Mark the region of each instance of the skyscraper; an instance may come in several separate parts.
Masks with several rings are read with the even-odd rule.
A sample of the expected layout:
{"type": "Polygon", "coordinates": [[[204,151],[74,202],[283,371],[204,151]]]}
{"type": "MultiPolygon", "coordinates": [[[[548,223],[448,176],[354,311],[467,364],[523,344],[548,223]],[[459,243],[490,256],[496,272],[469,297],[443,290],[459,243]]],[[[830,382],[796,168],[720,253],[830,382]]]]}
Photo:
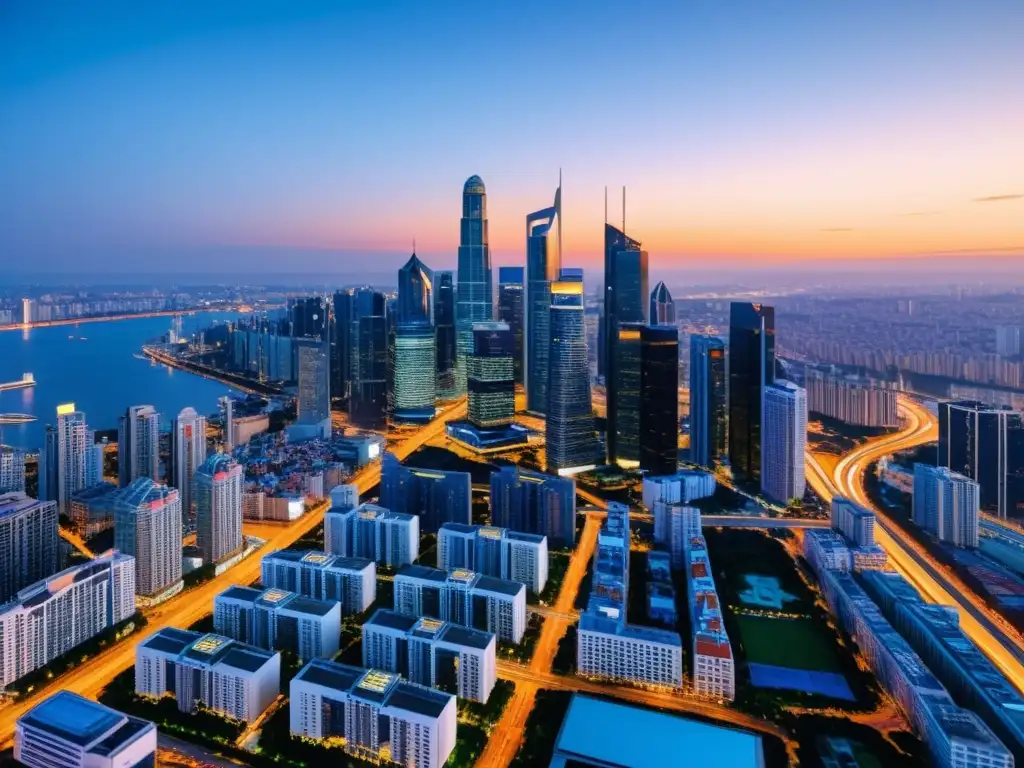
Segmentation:
{"type": "Polygon", "coordinates": [[[676,317],[674,301],[667,287],[663,281],[659,281],[650,295],[649,322],[653,325],[675,325],[676,317]]]}
{"type": "Polygon", "coordinates": [[[443,400],[449,400],[458,396],[459,392],[457,384],[456,369],[455,295],[455,281],[452,271],[435,272],[434,316],[436,344],[436,355],[437,397],[443,400]]]}
{"type": "Polygon", "coordinates": [[[59,450],[60,434],[57,428],[47,424],[44,436],[44,445],[40,452],[38,463],[38,495],[41,500],[59,501],[61,495],[59,490],[60,472],[60,455],[59,450]]]}
{"type": "Polygon", "coordinates": [[[690,460],[700,466],[715,469],[727,460],[728,406],[725,349],[725,343],[717,337],[692,335],[690,339],[690,460]]]}
{"type": "Polygon", "coordinates": [[[945,468],[916,463],[914,468],[913,515],[914,522],[942,541],[961,547],[974,548],[978,547],[980,485],[968,477],[945,468]]]}
{"type": "Polygon", "coordinates": [[[549,313],[549,369],[548,404],[546,412],[546,461],[548,470],[566,474],[595,466],[597,450],[591,396],[584,316],[583,285],[581,281],[560,280],[552,283],[549,313]]]}
{"type": "Polygon", "coordinates": [[[980,487],[980,509],[1005,519],[1024,519],[1024,414],[1005,408],[1001,408],[974,401],[941,402],[938,407],[939,425],[938,463],[977,482],[980,487]]]}
{"type": "Polygon", "coordinates": [[[242,529],[242,510],[243,476],[242,467],[225,454],[214,454],[195,470],[194,481],[197,544],[200,550],[204,565],[218,563],[241,549],[243,544],[242,529]]]}
{"type": "Polygon", "coordinates": [[[297,358],[297,377],[298,381],[297,404],[297,422],[289,427],[288,434],[299,439],[314,437],[328,439],[331,435],[329,342],[313,335],[294,339],[297,358]]]}
{"type": "Polygon", "coordinates": [[[559,280],[561,267],[561,217],[560,210],[561,190],[558,186],[553,206],[526,215],[526,284],[524,328],[525,342],[524,376],[527,411],[538,414],[546,414],[549,371],[548,360],[550,338],[549,321],[552,283],[559,280]]]}
{"type": "Polygon", "coordinates": [[[572,547],[575,539],[576,504],[575,495],[575,481],[571,478],[559,477],[523,470],[514,465],[500,466],[491,476],[492,521],[494,525],[522,532],[540,534],[547,537],[551,547],[572,547]]]}
{"type": "Polygon", "coordinates": [[[427,321],[401,323],[396,326],[393,342],[392,385],[390,396],[392,418],[398,423],[425,423],[434,417],[435,409],[437,376],[436,369],[435,330],[427,321]]]}
{"type": "Polygon", "coordinates": [[[614,418],[609,418],[607,429],[607,451],[609,463],[628,468],[635,468],[639,465],[640,449],[641,369],[641,329],[645,326],[638,322],[624,322],[617,325],[614,357],[611,361],[610,373],[606,380],[608,395],[608,414],[615,413],[614,418]],[[614,409],[611,403],[614,396],[614,409]]]}
{"type": "Polygon", "coordinates": [[[806,488],[805,477],[805,460],[807,425],[807,406],[805,390],[789,381],[779,380],[765,388],[763,403],[763,424],[760,477],[762,490],[766,496],[780,503],[785,503],[792,499],[802,499],[806,488]]]}
{"type": "Polygon", "coordinates": [[[398,289],[397,324],[423,323],[432,325],[434,316],[433,287],[433,272],[413,253],[407,262],[398,270],[398,289]]]}
{"type": "Polygon", "coordinates": [[[762,431],[762,406],[765,388],[775,381],[775,345],[774,308],[767,305],[743,302],[732,302],[730,313],[729,360],[729,454],[733,475],[740,482],[755,484],[760,482],[762,431]]]}
{"type": "MultiPolygon", "coordinates": [[[[0,446],[0,493],[25,490],[25,456],[22,450],[8,446],[0,446]]],[[[40,471],[40,488],[42,488],[42,475],[40,471]]],[[[46,499],[46,495],[39,493],[40,498],[46,499]]]]}
{"type": "Polygon", "coordinates": [[[330,328],[331,392],[334,397],[345,399],[349,397],[352,378],[354,338],[353,327],[355,320],[355,298],[351,288],[335,292],[333,296],[330,328]]]}
{"type": "Polygon", "coordinates": [[[58,405],[57,412],[57,451],[58,455],[57,474],[57,500],[61,514],[68,514],[68,505],[73,494],[87,487],[87,448],[93,441],[93,435],[87,426],[84,413],[76,411],[73,403],[58,405]]]}
{"type": "Polygon", "coordinates": [[[369,288],[362,288],[356,295],[356,312],[357,334],[355,371],[350,409],[352,420],[361,426],[372,428],[383,426],[386,421],[388,357],[386,310],[386,296],[369,288]]]}
{"type": "Polygon", "coordinates": [[[182,516],[180,496],[177,490],[157,483],[147,477],[140,477],[127,486],[117,490],[113,501],[115,524],[114,548],[134,558],[136,594],[154,597],[180,586],[182,577],[182,516]]]}
{"type": "Polygon", "coordinates": [[[130,406],[120,420],[118,439],[119,486],[126,487],[139,478],[148,478],[154,481],[159,481],[159,455],[158,451],[159,431],[159,417],[154,407],[149,405],[130,406]]]}
{"type": "Polygon", "coordinates": [[[641,470],[654,475],[674,474],[678,466],[678,397],[678,329],[673,325],[645,325],[640,332],[641,361],[639,435],[639,460],[641,470]]]}
{"type": "Polygon", "coordinates": [[[397,457],[386,452],[382,459],[380,489],[380,505],[388,510],[418,516],[420,520],[420,532],[433,534],[445,522],[471,523],[471,476],[467,472],[427,470],[404,466],[397,457]]]}
{"type": "Polygon", "coordinates": [[[325,338],[328,321],[328,311],[324,297],[318,296],[311,296],[290,300],[290,319],[291,323],[290,334],[293,338],[314,337],[321,339],[325,338]]]}
{"type": "Polygon", "coordinates": [[[193,512],[192,480],[196,470],[206,459],[206,419],[198,414],[193,408],[184,408],[175,419],[172,430],[172,447],[171,451],[172,471],[172,484],[178,490],[181,497],[183,514],[187,519],[193,512]]]}
{"type": "Polygon", "coordinates": [[[0,493],[0,605],[14,597],[20,590],[55,573],[59,567],[60,559],[57,504],[52,501],[38,501],[20,492],[0,493]]]}
{"type": "MultiPolygon", "coordinates": [[[[618,308],[616,293],[617,284],[616,277],[618,254],[623,251],[631,250],[640,251],[641,243],[628,237],[624,232],[606,222],[605,229],[604,274],[603,316],[601,326],[604,331],[601,335],[605,342],[603,352],[599,359],[599,375],[607,377],[610,370],[611,342],[619,321],[618,308]]],[[[635,321],[639,318],[631,318],[635,321]]]]}
{"type": "Polygon", "coordinates": [[[500,267],[498,282],[498,320],[508,324],[514,339],[514,354],[513,358],[515,383],[523,384],[524,346],[524,267],[500,267]]]}
{"type": "Polygon", "coordinates": [[[499,427],[511,424],[514,416],[514,368],[515,340],[509,325],[503,322],[487,322],[473,324],[471,350],[467,358],[468,419],[474,425],[481,428],[499,427]]]}
{"type": "Polygon", "coordinates": [[[458,255],[458,280],[456,325],[457,335],[457,385],[459,392],[464,392],[466,387],[466,360],[472,345],[472,327],[474,323],[492,321],[493,315],[492,281],[486,206],[486,189],[480,177],[473,175],[466,181],[463,191],[462,214],[458,255]]]}

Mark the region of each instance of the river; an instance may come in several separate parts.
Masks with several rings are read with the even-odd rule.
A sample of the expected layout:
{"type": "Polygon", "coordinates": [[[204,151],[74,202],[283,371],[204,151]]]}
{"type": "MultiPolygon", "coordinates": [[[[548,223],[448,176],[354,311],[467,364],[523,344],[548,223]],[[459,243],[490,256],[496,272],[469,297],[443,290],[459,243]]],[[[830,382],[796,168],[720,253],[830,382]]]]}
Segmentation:
{"type": "MultiPolygon", "coordinates": [[[[24,424],[0,426],[0,442],[29,450],[42,448],[46,424],[55,424],[57,405],[73,401],[78,410],[84,411],[90,427],[97,430],[114,429],[128,406],[140,404],[151,404],[161,413],[161,424],[165,429],[181,409],[189,405],[202,414],[209,415],[216,411],[219,396],[239,393],[223,384],[135,357],[144,343],[169,332],[172,317],[154,317],[0,332],[0,383],[20,380],[24,372],[32,372],[37,383],[34,387],[0,392],[0,413],[23,413],[37,416],[37,421],[24,424]]],[[[182,318],[182,334],[189,335],[209,326],[216,320],[234,319],[237,315],[229,313],[200,313],[182,318]]]]}

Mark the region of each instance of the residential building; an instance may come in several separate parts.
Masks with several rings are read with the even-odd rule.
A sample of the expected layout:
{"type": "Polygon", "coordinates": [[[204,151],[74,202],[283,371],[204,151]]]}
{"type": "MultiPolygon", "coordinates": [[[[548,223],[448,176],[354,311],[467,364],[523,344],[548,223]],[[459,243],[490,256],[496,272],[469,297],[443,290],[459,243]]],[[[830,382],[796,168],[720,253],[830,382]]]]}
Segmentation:
{"type": "Polygon", "coordinates": [[[1022,338],[1024,338],[1024,329],[1018,326],[998,326],[995,330],[995,350],[996,354],[1002,357],[1014,357],[1020,355],[1022,350],[1022,338]]]}
{"type": "Polygon", "coordinates": [[[659,501],[671,504],[679,503],[688,504],[694,501],[714,495],[717,484],[713,474],[708,471],[683,469],[669,475],[653,476],[644,476],[642,483],[642,503],[648,510],[652,510],[655,503],[659,501]]]}
{"type": "Polygon", "coordinates": [[[526,626],[526,588],[522,583],[503,580],[461,569],[450,572],[414,564],[402,568],[394,578],[394,610],[410,616],[432,618],[493,633],[501,640],[517,643],[521,642],[526,626]]]}
{"type": "Polygon", "coordinates": [[[420,520],[420,530],[424,533],[435,533],[444,522],[462,522],[468,524],[471,520],[471,475],[465,472],[430,470],[404,466],[397,457],[386,452],[382,460],[380,491],[380,505],[392,511],[418,516],[420,520]]]}
{"type": "Polygon", "coordinates": [[[206,419],[198,414],[193,408],[185,408],[175,418],[172,428],[171,462],[172,470],[172,485],[178,489],[182,502],[183,514],[187,520],[194,514],[193,479],[196,470],[206,459],[207,454],[206,439],[206,419]]]}
{"type": "Polygon", "coordinates": [[[362,666],[396,673],[414,683],[438,689],[472,701],[487,702],[496,681],[496,642],[493,633],[463,627],[452,623],[429,618],[417,618],[386,609],[379,609],[362,625],[362,666]]]}
{"type": "Polygon", "coordinates": [[[74,531],[80,536],[85,539],[114,527],[114,504],[118,489],[113,483],[105,482],[75,493],[70,499],[68,515],[74,531]]]}
{"type": "Polygon", "coordinates": [[[168,694],[174,695],[180,712],[194,712],[198,704],[220,714],[250,724],[254,723],[280,694],[281,653],[270,652],[217,634],[206,634],[167,627],[156,632],[136,645],[135,694],[159,699],[168,694]]]}
{"type": "Polygon", "coordinates": [[[518,532],[499,527],[447,523],[439,529],[437,541],[437,568],[448,571],[463,569],[479,572],[487,576],[523,583],[536,595],[541,595],[547,582],[548,562],[547,539],[544,535],[518,532]]]}
{"type": "MultiPolygon", "coordinates": [[[[55,499],[62,514],[67,514],[71,496],[89,486],[89,474],[87,464],[88,449],[94,442],[94,433],[88,429],[84,412],[76,411],[73,402],[57,406],[57,430],[56,434],[57,450],[56,480],[57,494],[55,499]]],[[[48,457],[52,454],[48,446],[45,452],[48,457]]],[[[52,445],[48,437],[47,446],[52,445]]]]}
{"type": "Polygon", "coordinates": [[[728,460],[728,404],[725,344],[720,338],[710,336],[695,335],[690,337],[689,391],[690,403],[690,460],[699,466],[716,469],[728,460]]]}
{"type": "Polygon", "coordinates": [[[290,651],[300,659],[331,658],[338,653],[341,633],[341,606],[339,602],[314,599],[284,590],[272,588],[262,590],[240,586],[232,586],[214,598],[214,632],[267,650],[290,651]]]}
{"type": "Polygon", "coordinates": [[[593,575],[588,603],[579,620],[577,639],[577,671],[582,676],[676,688],[682,687],[682,642],[677,632],[627,624],[629,562],[630,552],[629,511],[627,506],[613,502],[608,505],[607,515],[602,525],[593,562],[593,575]]]}
{"type": "Polygon", "coordinates": [[[514,348],[514,379],[516,384],[523,384],[524,350],[523,346],[524,332],[524,267],[499,267],[498,275],[497,319],[507,324],[513,336],[514,348]]]}
{"type": "Polygon", "coordinates": [[[815,573],[820,575],[823,570],[849,571],[854,568],[850,546],[846,538],[835,530],[812,529],[804,532],[803,543],[803,553],[805,558],[810,564],[815,573]]]}
{"type": "Polygon", "coordinates": [[[733,475],[739,482],[760,485],[762,438],[762,407],[765,391],[775,380],[775,341],[774,308],[760,303],[732,302],[730,309],[729,354],[729,387],[728,450],[733,475]]]}
{"type": "Polygon", "coordinates": [[[555,193],[554,204],[550,207],[528,214],[526,218],[526,272],[524,334],[525,339],[524,378],[526,393],[526,410],[539,416],[547,413],[549,373],[551,285],[559,279],[561,264],[561,192],[560,184],[555,193]]]}
{"type": "Polygon", "coordinates": [[[760,480],[762,492],[769,498],[781,503],[786,503],[793,499],[802,500],[806,489],[805,470],[806,459],[807,413],[806,393],[804,389],[788,381],[778,380],[764,389],[760,480]]]}
{"type": "Polygon", "coordinates": [[[857,547],[872,547],[876,546],[875,535],[875,526],[876,522],[875,513],[847,499],[839,497],[834,497],[831,503],[831,521],[832,527],[838,530],[857,547]]]}
{"type": "MultiPolygon", "coordinates": [[[[25,492],[25,456],[22,450],[5,445],[0,447],[0,494],[11,492],[25,492]]],[[[46,499],[44,495],[40,493],[40,497],[46,499]]]]}
{"type": "Polygon", "coordinates": [[[51,575],[19,591],[13,599],[0,606],[0,689],[43,667],[104,631],[132,617],[135,613],[135,564],[131,556],[109,552],[92,560],[51,575]]]}
{"type": "Polygon", "coordinates": [[[492,321],[493,317],[491,258],[489,244],[485,186],[480,177],[475,175],[468,178],[463,188],[462,203],[462,217],[460,225],[460,243],[458,249],[458,281],[456,302],[457,364],[457,385],[459,392],[466,392],[467,360],[472,348],[472,328],[475,323],[492,321]]]}
{"type": "Polygon", "coordinates": [[[654,542],[667,549],[673,569],[682,569],[686,567],[686,551],[692,538],[701,535],[701,514],[699,509],[679,502],[655,501],[651,509],[654,519],[654,542]]]}
{"type": "Polygon", "coordinates": [[[492,472],[490,493],[493,525],[521,532],[544,535],[552,547],[572,548],[575,541],[576,509],[575,481],[571,478],[547,475],[522,469],[514,465],[505,465],[492,472]]]}
{"type": "Polygon", "coordinates": [[[4,603],[26,587],[48,577],[58,570],[60,562],[59,518],[57,503],[51,501],[41,501],[34,499],[19,491],[0,494],[0,604],[4,603]]]}
{"type": "Polygon", "coordinates": [[[117,550],[135,558],[137,595],[156,597],[182,586],[182,534],[180,497],[177,490],[157,483],[147,477],[140,477],[129,485],[116,491],[113,501],[115,525],[114,545],[117,550]]]}
{"type": "Polygon", "coordinates": [[[978,547],[979,527],[979,485],[974,481],[945,467],[938,467],[917,463],[914,467],[913,518],[916,524],[940,540],[961,547],[974,548],[978,547]]]}
{"type": "Polygon", "coordinates": [[[244,476],[242,467],[226,454],[214,454],[195,470],[193,479],[196,514],[197,543],[205,564],[219,563],[239,552],[243,546],[242,521],[242,503],[244,476]]]}
{"type": "Polygon", "coordinates": [[[156,766],[157,728],[152,722],[129,716],[67,690],[60,690],[45,699],[19,718],[15,730],[14,759],[27,768],[121,768],[125,766],[156,766]]]}
{"type": "Polygon", "coordinates": [[[673,325],[647,325],[640,329],[640,358],[639,463],[641,471],[657,475],[670,474],[678,467],[679,418],[678,412],[679,388],[679,370],[678,329],[673,325]]]}
{"type": "Polygon", "coordinates": [[[60,501],[60,456],[59,452],[60,434],[57,428],[47,424],[44,434],[44,444],[40,452],[37,466],[38,488],[38,495],[40,500],[60,501]]]}
{"type": "Polygon", "coordinates": [[[693,685],[696,693],[730,701],[735,697],[735,665],[730,641],[725,629],[723,615],[715,585],[706,543],[702,536],[694,536],[690,540],[686,553],[686,575],[693,648],[693,685]]]}
{"type": "Polygon", "coordinates": [[[360,494],[358,486],[353,484],[340,484],[331,489],[329,493],[332,512],[343,511],[354,508],[359,505],[360,494]]]}
{"type": "Polygon", "coordinates": [[[347,509],[332,508],[325,516],[325,550],[328,554],[368,559],[389,567],[397,568],[415,561],[419,556],[419,516],[395,512],[368,502],[355,508],[347,509]]]}
{"type": "Polygon", "coordinates": [[[456,741],[456,700],[453,695],[402,680],[397,674],[374,670],[368,670],[314,658],[291,680],[289,697],[292,735],[299,738],[330,741],[342,745],[345,752],[361,760],[395,763],[410,768],[442,768],[454,749],[456,741]]]}
{"type": "Polygon", "coordinates": [[[157,483],[161,478],[159,471],[159,416],[154,407],[150,405],[130,406],[119,422],[118,448],[119,486],[123,488],[128,486],[138,479],[145,477],[157,483]]]}
{"type": "Polygon", "coordinates": [[[305,597],[321,600],[341,602],[342,616],[361,613],[367,610],[376,598],[376,570],[374,561],[362,558],[336,556],[314,551],[281,550],[264,555],[261,562],[261,580],[264,587],[299,593],[305,597]]]}
{"type": "Polygon", "coordinates": [[[456,371],[457,359],[455,321],[455,279],[452,271],[435,272],[434,318],[436,345],[436,386],[438,399],[451,400],[459,395],[456,371]]]}
{"type": "Polygon", "coordinates": [[[853,425],[875,428],[897,427],[899,423],[897,409],[897,390],[885,388],[869,380],[839,375],[829,371],[808,367],[805,373],[805,383],[809,411],[853,425]]]}

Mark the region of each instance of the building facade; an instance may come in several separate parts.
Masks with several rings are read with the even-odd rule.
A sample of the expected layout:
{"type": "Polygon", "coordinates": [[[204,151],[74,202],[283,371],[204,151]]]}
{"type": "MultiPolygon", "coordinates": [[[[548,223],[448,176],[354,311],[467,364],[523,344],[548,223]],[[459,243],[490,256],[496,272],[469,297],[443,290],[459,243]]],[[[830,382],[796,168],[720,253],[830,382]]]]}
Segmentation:
{"type": "Polygon", "coordinates": [[[671,474],[678,467],[679,441],[679,369],[678,329],[673,325],[647,325],[640,329],[641,361],[640,366],[639,453],[639,464],[641,471],[657,475],[671,474]]]}
{"type": "Polygon", "coordinates": [[[438,399],[451,400],[459,395],[456,370],[457,362],[455,318],[455,304],[456,282],[452,271],[435,272],[436,288],[434,306],[436,349],[436,387],[438,399]]]}
{"type": "Polygon", "coordinates": [[[244,474],[241,466],[225,454],[216,454],[205,461],[194,473],[194,493],[196,509],[196,524],[197,542],[205,564],[219,563],[240,551],[243,546],[242,521],[242,505],[244,474]]]}
{"type": "MultiPolygon", "coordinates": [[[[25,492],[25,456],[22,450],[5,445],[0,447],[0,494],[11,492],[25,492]]],[[[46,495],[40,494],[41,499],[46,499],[46,495]]],[[[42,476],[40,472],[40,485],[42,486],[42,476]]]]}
{"type": "Polygon", "coordinates": [[[852,377],[844,377],[830,372],[807,367],[805,378],[809,411],[853,425],[877,428],[897,427],[899,423],[897,408],[897,390],[882,388],[873,382],[852,377]]]}
{"type": "Polygon", "coordinates": [[[462,216],[460,224],[460,244],[458,248],[458,282],[456,302],[457,386],[460,392],[466,392],[467,359],[472,348],[472,328],[475,323],[488,322],[494,318],[491,260],[489,245],[485,185],[479,176],[471,176],[465,183],[462,196],[462,216]]]}
{"type": "Polygon", "coordinates": [[[193,479],[196,470],[206,459],[207,454],[206,435],[206,419],[191,408],[185,408],[177,415],[172,426],[171,464],[172,468],[172,485],[178,489],[182,502],[183,515],[189,519],[194,512],[193,479]]]}
{"type": "Polygon", "coordinates": [[[764,389],[761,458],[761,489],[767,497],[781,503],[786,503],[792,499],[802,500],[806,489],[805,460],[807,428],[807,403],[805,390],[791,382],[779,380],[764,389]]]}
{"type": "Polygon", "coordinates": [[[177,490],[156,483],[147,477],[140,477],[128,486],[117,491],[113,499],[115,526],[114,546],[117,550],[133,557],[136,569],[135,583],[138,596],[155,597],[182,586],[182,533],[180,496],[177,490]]]}
{"type": "Polygon", "coordinates": [[[665,548],[669,554],[672,567],[676,569],[682,569],[686,567],[687,552],[691,539],[701,536],[701,514],[699,509],[679,502],[659,501],[654,502],[652,509],[654,520],[654,542],[665,548]]]}
{"type": "Polygon", "coordinates": [[[713,496],[716,490],[717,484],[715,477],[712,473],[700,470],[682,469],[670,475],[654,476],[644,476],[642,483],[642,505],[652,512],[655,503],[660,501],[671,504],[679,503],[688,504],[696,500],[713,496]]]}
{"type": "Polygon", "coordinates": [[[762,411],[765,389],[775,381],[775,332],[773,307],[757,303],[733,302],[730,309],[729,354],[729,387],[728,450],[733,476],[742,483],[760,484],[762,439],[762,411]]]}
{"type": "Polygon", "coordinates": [[[350,416],[354,423],[367,428],[380,428],[386,423],[388,364],[387,302],[385,295],[370,288],[362,288],[355,295],[355,314],[353,347],[354,351],[352,393],[350,400],[350,416]]]}
{"type": "Polygon", "coordinates": [[[945,467],[935,467],[918,463],[914,467],[913,517],[916,524],[940,540],[960,547],[977,548],[979,539],[979,507],[980,491],[979,484],[965,476],[951,471],[945,467]]]}
{"type": "Polygon", "coordinates": [[[0,605],[13,597],[22,589],[50,576],[58,570],[60,562],[59,516],[56,502],[35,500],[22,492],[0,493],[0,605]]]}
{"type": "Polygon", "coordinates": [[[724,342],[717,337],[693,335],[690,339],[689,392],[690,400],[690,460],[699,466],[716,469],[728,460],[728,404],[726,355],[724,342]]]}
{"type": "MultiPolygon", "coordinates": [[[[57,462],[55,477],[56,481],[58,506],[61,514],[67,514],[71,496],[89,486],[88,455],[89,448],[94,442],[94,434],[87,426],[84,412],[76,411],[73,403],[58,405],[57,412],[57,430],[56,434],[57,462]]],[[[52,452],[47,448],[45,455],[50,456],[52,452]]],[[[48,476],[48,471],[39,476],[48,476]]]]}
{"type": "Polygon", "coordinates": [[[495,526],[521,532],[544,535],[552,547],[572,548],[575,541],[576,503],[575,482],[572,478],[553,476],[521,469],[514,465],[506,465],[491,474],[491,497],[492,520],[495,526]]]}
{"type": "Polygon", "coordinates": [[[514,379],[515,337],[509,325],[504,322],[473,323],[472,330],[471,347],[467,355],[467,384],[468,418],[471,424],[482,429],[509,426],[513,421],[515,409],[515,383],[514,379]]]}
{"type": "Polygon", "coordinates": [[[548,564],[547,538],[541,534],[523,533],[497,527],[448,523],[439,528],[437,542],[437,567],[442,570],[466,569],[497,578],[523,583],[536,595],[541,595],[547,582],[548,564]]]}
{"type": "Polygon", "coordinates": [[[371,503],[365,503],[350,509],[334,508],[325,515],[325,550],[328,554],[368,559],[389,567],[397,568],[415,561],[419,556],[419,516],[395,512],[371,503]]]}
{"type": "Polygon", "coordinates": [[[261,580],[264,587],[298,593],[302,596],[324,601],[340,602],[343,616],[362,613],[367,610],[376,598],[376,569],[373,561],[361,558],[335,556],[316,551],[282,550],[265,555],[261,562],[261,580]]]}
{"type": "Polygon", "coordinates": [[[560,205],[561,191],[558,187],[553,206],[526,215],[526,257],[524,381],[526,390],[526,405],[529,412],[540,415],[547,414],[549,368],[551,285],[559,279],[561,267],[561,222],[560,205]]]}
{"type": "Polygon", "coordinates": [[[735,666],[729,638],[726,631],[706,545],[702,536],[698,535],[691,538],[686,549],[686,574],[693,647],[693,684],[696,693],[731,702],[735,696],[735,666]]]}
{"type": "Polygon", "coordinates": [[[524,350],[524,267],[499,267],[498,275],[497,320],[507,324],[513,336],[514,350],[513,359],[515,384],[523,384],[524,350]]]}
{"type": "Polygon", "coordinates": [[[159,415],[152,405],[130,406],[120,420],[118,438],[118,456],[119,486],[123,488],[128,486],[138,479],[147,478],[155,482],[160,481],[159,466],[159,415]]]}
{"type": "Polygon", "coordinates": [[[668,325],[675,326],[676,320],[675,304],[670,292],[664,282],[660,281],[651,292],[650,301],[650,307],[648,317],[649,323],[653,325],[668,325]]]}
{"type": "Polygon", "coordinates": [[[392,453],[386,453],[382,460],[380,492],[380,505],[389,510],[420,517],[420,532],[433,533],[445,522],[460,522],[468,524],[471,519],[471,477],[469,473],[449,471],[427,470],[404,466],[392,453]]]}
{"type": "Polygon", "coordinates": [[[399,323],[395,329],[393,356],[393,386],[390,394],[392,419],[400,423],[426,423],[434,417],[435,411],[437,377],[436,372],[436,343],[435,328],[425,321],[399,323]]]}

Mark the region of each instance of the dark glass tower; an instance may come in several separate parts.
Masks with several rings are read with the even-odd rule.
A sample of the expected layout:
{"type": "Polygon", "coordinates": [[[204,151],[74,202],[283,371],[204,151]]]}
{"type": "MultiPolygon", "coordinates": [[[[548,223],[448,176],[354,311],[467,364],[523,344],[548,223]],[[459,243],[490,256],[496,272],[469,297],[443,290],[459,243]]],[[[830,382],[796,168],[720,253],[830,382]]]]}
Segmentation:
{"type": "Polygon", "coordinates": [[[534,533],[547,536],[550,547],[572,547],[575,539],[575,520],[576,516],[575,483],[574,479],[554,476],[523,470],[513,465],[500,467],[497,471],[492,472],[490,481],[493,525],[519,532],[534,533]]]}
{"type": "Polygon", "coordinates": [[[549,370],[548,362],[550,289],[552,282],[559,280],[561,265],[560,234],[561,220],[559,187],[556,191],[553,206],[527,215],[526,222],[526,292],[524,381],[526,392],[526,409],[537,414],[546,414],[549,370]]]}
{"type": "Polygon", "coordinates": [[[625,233],[613,226],[605,223],[604,280],[603,312],[600,337],[604,342],[602,354],[599,358],[599,375],[607,376],[610,366],[611,346],[609,342],[614,336],[612,329],[616,327],[619,321],[615,297],[616,291],[616,269],[618,252],[626,250],[640,250],[641,243],[628,237],[625,233]]]}
{"type": "Polygon", "coordinates": [[[396,320],[399,324],[414,323],[432,324],[434,317],[433,292],[433,272],[413,253],[407,262],[398,272],[398,299],[396,320]]]}
{"type": "Polygon", "coordinates": [[[548,471],[563,474],[594,466],[597,454],[591,398],[584,317],[583,283],[579,281],[560,280],[552,283],[549,316],[549,354],[550,368],[546,425],[546,462],[548,471]]]}
{"type": "Polygon", "coordinates": [[[436,347],[437,396],[442,399],[452,399],[459,394],[456,379],[455,283],[453,273],[449,271],[435,273],[434,312],[436,347]]]}
{"type": "Polygon", "coordinates": [[[310,337],[322,338],[328,321],[328,314],[324,299],[319,296],[292,299],[290,308],[291,330],[290,335],[295,338],[310,337]]]}
{"type": "Polygon", "coordinates": [[[620,323],[617,329],[616,354],[612,362],[611,374],[608,378],[610,391],[615,392],[615,420],[609,420],[607,436],[609,462],[623,467],[632,468],[639,466],[640,454],[640,426],[642,358],[641,337],[642,323],[620,323]]]}
{"type": "Polygon", "coordinates": [[[392,453],[385,453],[381,463],[380,505],[392,511],[419,516],[421,533],[434,533],[444,523],[459,523],[468,525],[471,521],[471,477],[469,473],[453,471],[425,470],[404,466],[392,453]]]}
{"type": "Polygon", "coordinates": [[[502,427],[511,424],[514,416],[514,363],[515,341],[508,324],[502,322],[476,323],[473,327],[473,347],[467,359],[467,378],[468,420],[478,428],[502,427]]]}
{"type": "Polygon", "coordinates": [[[479,176],[472,176],[465,183],[463,193],[462,215],[458,253],[458,290],[456,308],[457,353],[456,384],[460,393],[466,391],[466,358],[472,345],[472,327],[474,323],[491,321],[493,317],[492,278],[488,237],[485,186],[479,176]]]}
{"type": "Polygon", "coordinates": [[[355,372],[350,410],[352,420],[361,426],[378,429],[386,423],[388,364],[388,340],[386,310],[386,295],[368,288],[362,288],[356,295],[356,322],[357,334],[355,372]]]}
{"type": "Polygon", "coordinates": [[[523,384],[524,298],[524,267],[500,267],[498,282],[498,320],[507,323],[512,333],[515,343],[514,360],[513,358],[515,383],[523,384]]]}
{"type": "Polygon", "coordinates": [[[737,481],[752,484],[760,484],[762,422],[764,389],[775,381],[775,345],[774,308],[766,305],[743,302],[732,302],[730,313],[729,356],[729,455],[733,474],[737,481]]]}
{"type": "Polygon", "coordinates": [[[645,325],[649,299],[648,286],[648,254],[637,245],[616,252],[614,260],[613,289],[611,295],[614,324],[609,324],[610,335],[605,337],[609,355],[606,372],[607,418],[607,462],[634,467],[638,459],[638,405],[633,405],[639,389],[638,353],[622,345],[625,340],[639,345],[639,331],[637,326],[635,340],[632,334],[622,335],[623,328],[629,324],[645,325]],[[633,355],[630,360],[620,359],[621,355],[633,355]],[[622,438],[628,442],[620,445],[622,438]]]}
{"type": "Polygon", "coordinates": [[[725,345],[720,338],[709,336],[690,336],[690,460],[698,465],[714,469],[726,461],[728,412],[725,345]]]}
{"type": "Polygon", "coordinates": [[[678,330],[674,325],[648,325],[641,328],[641,356],[639,442],[640,469],[652,475],[666,475],[676,473],[678,462],[678,330]]]}
{"type": "Polygon", "coordinates": [[[664,282],[659,282],[651,293],[648,321],[653,325],[675,325],[676,321],[675,306],[671,295],[664,282]]]}
{"type": "Polygon", "coordinates": [[[330,327],[331,361],[331,390],[333,397],[348,399],[352,375],[353,329],[355,314],[355,299],[352,290],[344,290],[333,293],[330,327]]]}

